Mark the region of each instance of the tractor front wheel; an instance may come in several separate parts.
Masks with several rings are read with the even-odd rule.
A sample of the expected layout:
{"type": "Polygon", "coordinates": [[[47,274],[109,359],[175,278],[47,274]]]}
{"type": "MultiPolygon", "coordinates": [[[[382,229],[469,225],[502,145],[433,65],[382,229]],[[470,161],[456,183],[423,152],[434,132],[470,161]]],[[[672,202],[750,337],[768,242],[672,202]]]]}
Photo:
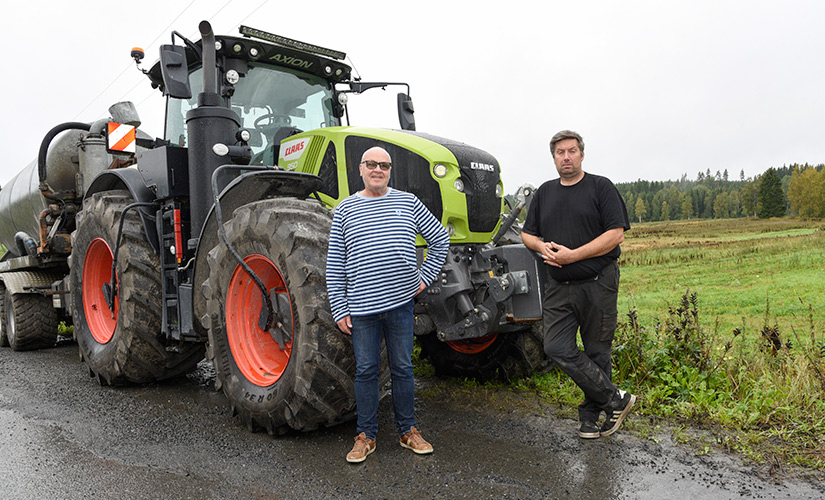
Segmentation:
{"type": "Polygon", "coordinates": [[[488,336],[469,340],[443,342],[438,340],[435,333],[425,335],[418,337],[422,351],[422,355],[429,360],[438,376],[451,377],[472,378],[483,381],[494,379],[506,381],[528,376],[543,366],[546,359],[540,334],[540,322],[531,327],[518,332],[492,334],[488,336]]]}
{"type": "Polygon", "coordinates": [[[233,410],[250,430],[266,429],[270,434],[279,434],[289,429],[310,430],[339,423],[355,415],[354,379],[355,365],[351,339],[338,330],[329,311],[325,277],[326,252],[331,219],[319,203],[287,198],[257,201],[240,207],[223,226],[232,247],[263,283],[269,293],[282,327],[265,331],[260,327],[264,306],[261,289],[222,242],[210,250],[207,261],[211,271],[203,286],[209,316],[204,323],[209,335],[208,358],[212,360],[216,371],[216,385],[227,397],[233,410]]]}

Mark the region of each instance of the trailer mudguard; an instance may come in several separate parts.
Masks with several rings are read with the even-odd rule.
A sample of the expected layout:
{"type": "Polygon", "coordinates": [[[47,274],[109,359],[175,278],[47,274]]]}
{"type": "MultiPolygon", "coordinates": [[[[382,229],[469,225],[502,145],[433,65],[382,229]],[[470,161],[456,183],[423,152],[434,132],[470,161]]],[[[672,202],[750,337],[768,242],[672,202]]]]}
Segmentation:
{"type": "Polygon", "coordinates": [[[38,290],[49,290],[54,282],[59,281],[65,277],[65,273],[58,270],[50,270],[48,271],[24,271],[1,273],[0,280],[7,290],[14,294],[25,293],[39,293],[38,290]]]}
{"type": "MultiPolygon", "coordinates": [[[[151,202],[156,200],[156,195],[146,184],[138,170],[134,168],[109,169],[96,176],[84,195],[84,200],[99,192],[118,190],[128,190],[134,202],[151,202]]],[[[148,242],[157,255],[159,251],[159,239],[155,219],[155,211],[145,207],[138,207],[148,242]]]]}

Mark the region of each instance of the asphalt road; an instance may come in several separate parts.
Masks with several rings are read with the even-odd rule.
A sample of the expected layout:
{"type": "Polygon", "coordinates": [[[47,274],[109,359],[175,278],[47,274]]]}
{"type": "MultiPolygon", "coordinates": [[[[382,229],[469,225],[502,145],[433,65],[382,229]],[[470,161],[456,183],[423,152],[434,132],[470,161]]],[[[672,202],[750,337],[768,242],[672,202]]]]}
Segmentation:
{"type": "Polygon", "coordinates": [[[421,396],[417,401],[418,424],[436,449],[431,456],[417,456],[399,446],[393,431],[390,402],[382,401],[377,451],[362,464],[352,465],[343,460],[355,433],[353,422],[311,433],[275,437],[247,431],[230,414],[223,396],[213,390],[210,367],[203,363],[196,374],[167,383],[128,388],[101,387],[89,377],[73,343],[67,341],[52,349],[20,353],[0,348],[0,499],[337,499],[342,498],[397,499],[561,499],[766,498],[817,499],[825,497],[825,480],[769,477],[763,469],[744,465],[739,459],[718,452],[697,456],[688,448],[673,444],[667,435],[642,440],[625,430],[610,438],[587,441],[578,439],[574,422],[541,415],[540,403],[534,411],[504,411],[421,396]]]}

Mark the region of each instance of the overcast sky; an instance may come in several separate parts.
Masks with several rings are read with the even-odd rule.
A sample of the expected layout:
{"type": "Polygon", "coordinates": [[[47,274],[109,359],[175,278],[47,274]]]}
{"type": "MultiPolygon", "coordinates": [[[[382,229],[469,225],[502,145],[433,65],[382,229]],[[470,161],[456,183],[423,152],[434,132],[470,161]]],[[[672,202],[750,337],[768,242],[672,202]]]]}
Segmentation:
{"type": "MultiPolygon", "coordinates": [[[[136,103],[148,134],[162,137],[162,99],[135,67],[128,54],[134,45],[146,49],[146,69],[156,62],[159,44],[168,43],[172,29],[197,40],[197,22],[209,19],[216,33],[236,35],[240,24],[346,52],[363,80],[404,81],[411,85],[418,130],[454,139],[487,150],[500,161],[507,193],[526,181],[536,185],[555,176],[547,142],[554,133],[567,127],[583,134],[586,144],[584,170],[607,176],[614,181],[695,179],[698,171],[728,171],[731,179],[756,176],[766,169],[796,162],[825,163],[825,1],[594,1],[512,0],[508,2],[449,1],[375,2],[244,0],[138,0],[124,3],[52,2],[18,2],[1,17],[3,74],[0,84],[4,100],[2,186],[36,157],[41,139],[50,128],[65,121],[89,122],[107,115],[108,106],[127,99],[136,103]]],[[[351,101],[350,116],[355,124],[398,128],[394,104],[395,89],[372,98],[386,103],[382,114],[370,111],[376,104],[351,101]]]]}

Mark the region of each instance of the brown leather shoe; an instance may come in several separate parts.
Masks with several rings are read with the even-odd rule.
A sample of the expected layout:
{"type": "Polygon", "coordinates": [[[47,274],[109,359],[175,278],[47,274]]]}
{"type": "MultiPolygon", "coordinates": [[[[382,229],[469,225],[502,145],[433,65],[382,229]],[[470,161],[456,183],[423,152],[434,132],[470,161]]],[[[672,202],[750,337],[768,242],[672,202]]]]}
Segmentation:
{"type": "Polygon", "coordinates": [[[433,448],[431,444],[424,440],[419,431],[412,425],[410,432],[400,437],[400,445],[405,448],[412,450],[415,454],[428,454],[433,452],[433,448]]]}
{"type": "Polygon", "coordinates": [[[367,438],[364,432],[355,437],[355,443],[351,451],[347,454],[346,459],[349,463],[359,463],[364,461],[368,455],[374,451],[376,447],[376,442],[367,438]]]}

